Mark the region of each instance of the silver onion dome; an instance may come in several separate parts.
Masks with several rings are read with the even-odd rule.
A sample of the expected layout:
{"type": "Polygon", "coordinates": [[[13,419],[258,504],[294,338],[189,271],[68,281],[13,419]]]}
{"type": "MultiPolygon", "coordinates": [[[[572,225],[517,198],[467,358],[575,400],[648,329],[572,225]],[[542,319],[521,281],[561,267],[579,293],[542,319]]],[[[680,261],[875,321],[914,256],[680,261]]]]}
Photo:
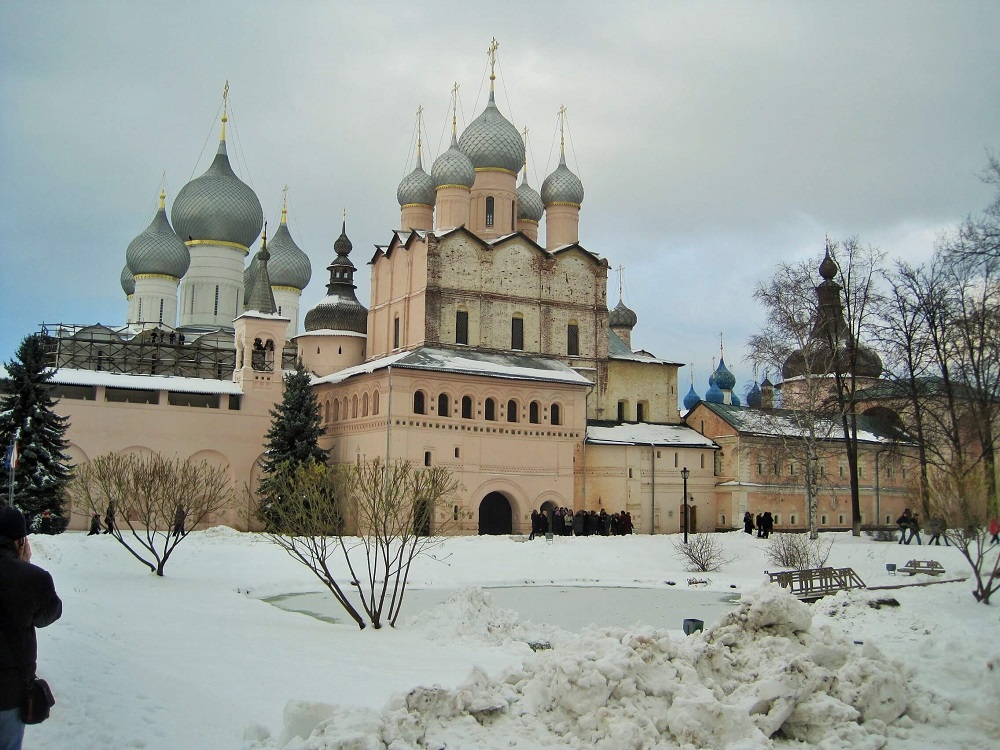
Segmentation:
{"type": "Polygon", "coordinates": [[[540,196],[538,192],[528,184],[526,174],[523,174],[521,182],[516,191],[518,210],[518,220],[527,220],[537,222],[541,220],[544,211],[544,207],[540,196]]]}
{"type": "Polygon", "coordinates": [[[559,165],[544,181],[541,188],[541,197],[543,204],[547,206],[558,203],[565,203],[577,205],[581,205],[584,198],[584,190],[581,180],[567,167],[564,154],[561,154],[559,165]]]}
{"type": "Polygon", "coordinates": [[[225,141],[221,141],[216,157],[207,171],[184,186],[173,203],[171,218],[178,235],[183,239],[229,242],[249,248],[260,234],[263,223],[263,214],[260,202],[253,190],[236,176],[229,162],[225,141]]]}
{"type": "Polygon", "coordinates": [[[521,135],[510,121],[506,119],[496,106],[492,90],[486,108],[465,130],[459,140],[459,146],[469,158],[475,168],[500,168],[508,170],[515,174],[520,170],[525,158],[525,146],[521,135]]]}
{"type": "Polygon", "coordinates": [[[609,314],[609,323],[610,327],[615,328],[619,327],[632,329],[637,323],[637,315],[620,300],[618,304],[609,314]]]}
{"type": "Polygon", "coordinates": [[[135,279],[127,264],[123,268],[121,273],[120,280],[121,286],[126,295],[131,296],[135,291],[135,279]]]}
{"type": "Polygon", "coordinates": [[[277,231],[268,243],[269,258],[268,269],[272,286],[284,286],[302,290],[307,286],[311,278],[311,264],[309,258],[299,247],[290,235],[286,222],[282,221],[277,231]]]}
{"type": "Polygon", "coordinates": [[[420,157],[418,153],[416,168],[402,179],[397,189],[397,201],[401,207],[413,204],[433,206],[435,202],[435,184],[433,178],[423,170],[420,157]]]}
{"type": "Polygon", "coordinates": [[[451,147],[435,159],[431,174],[435,189],[447,185],[458,185],[471,188],[475,181],[475,171],[473,165],[468,156],[461,151],[453,133],[451,147]]]}
{"type": "Polygon", "coordinates": [[[133,290],[134,288],[134,276],[145,274],[156,274],[169,276],[179,279],[186,273],[190,264],[190,254],[186,245],[181,241],[168,222],[161,194],[161,204],[149,226],[129,243],[126,253],[127,268],[133,276],[133,290]]]}

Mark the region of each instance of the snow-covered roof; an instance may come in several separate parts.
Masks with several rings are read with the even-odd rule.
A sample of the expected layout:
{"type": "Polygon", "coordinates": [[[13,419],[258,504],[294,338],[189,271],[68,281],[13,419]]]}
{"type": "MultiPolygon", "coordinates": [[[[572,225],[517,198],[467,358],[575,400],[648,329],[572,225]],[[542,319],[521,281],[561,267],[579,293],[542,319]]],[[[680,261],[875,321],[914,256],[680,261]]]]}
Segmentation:
{"type": "MultiPolygon", "coordinates": [[[[50,382],[65,385],[102,386],[125,389],[148,390],[164,390],[187,393],[242,395],[241,385],[231,381],[166,375],[146,375],[115,373],[110,372],[68,368],[56,369],[50,382]]],[[[5,369],[1,375],[6,375],[5,369]]]]}
{"type": "MultiPolygon", "coordinates": [[[[766,437],[806,437],[811,424],[817,439],[843,440],[843,428],[839,420],[822,417],[814,417],[800,411],[785,409],[760,409],[720,404],[702,401],[689,415],[700,407],[704,407],[714,412],[741,433],[766,437]]],[[[909,442],[909,436],[877,419],[862,414],[857,416],[858,441],[868,443],[909,442]]]]}
{"type": "Polygon", "coordinates": [[[644,350],[640,350],[632,351],[612,328],[608,330],[609,346],[609,359],[614,360],[630,361],[646,363],[672,365],[680,367],[685,365],[681,363],[661,359],[644,350]]]}
{"type": "Polygon", "coordinates": [[[306,336],[331,336],[346,337],[367,338],[366,334],[353,331],[330,329],[317,329],[315,330],[305,331],[292,337],[293,341],[306,336]]]}
{"type": "Polygon", "coordinates": [[[339,383],[353,376],[392,366],[407,369],[425,370],[515,380],[529,380],[547,382],[558,382],[579,385],[591,385],[591,381],[558,360],[535,355],[521,355],[505,353],[489,353],[472,350],[456,350],[431,347],[421,347],[414,350],[391,355],[314,380],[313,383],[339,383]]]}
{"type": "Polygon", "coordinates": [[[642,445],[679,446],[703,448],[717,448],[716,444],[710,439],[686,425],[639,423],[621,423],[610,425],[588,425],[586,442],[590,444],[619,445],[642,445]]]}

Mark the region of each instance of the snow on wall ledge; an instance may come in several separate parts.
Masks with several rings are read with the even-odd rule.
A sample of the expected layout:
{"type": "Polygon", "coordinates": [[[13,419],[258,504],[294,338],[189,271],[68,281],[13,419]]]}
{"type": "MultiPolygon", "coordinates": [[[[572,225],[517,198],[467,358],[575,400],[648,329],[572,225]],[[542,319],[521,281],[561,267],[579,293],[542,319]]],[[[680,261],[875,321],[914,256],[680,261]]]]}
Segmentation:
{"type": "MultiPolygon", "coordinates": [[[[918,714],[927,697],[914,693],[900,664],[890,663],[873,647],[854,644],[826,626],[813,626],[811,609],[784,591],[770,586],[744,596],[738,608],[706,631],[689,637],[651,628],[592,629],[552,640],[553,649],[527,655],[521,667],[494,679],[477,669],[460,688],[421,687],[396,697],[381,711],[292,701],[285,708],[283,733],[273,740],[266,728],[251,725],[245,733],[245,748],[290,748],[296,750],[413,750],[431,748],[590,747],[608,750],[651,748],[773,748],[776,738],[827,749],[878,750],[886,745],[890,724],[903,715],[911,698],[917,699],[911,711],[918,714]]],[[[455,597],[446,604],[458,638],[468,638],[468,621],[503,624],[500,629],[523,635],[502,612],[484,615],[482,591],[462,592],[470,617],[455,617],[455,597]]],[[[496,631],[483,636],[495,641],[496,631]]]]}

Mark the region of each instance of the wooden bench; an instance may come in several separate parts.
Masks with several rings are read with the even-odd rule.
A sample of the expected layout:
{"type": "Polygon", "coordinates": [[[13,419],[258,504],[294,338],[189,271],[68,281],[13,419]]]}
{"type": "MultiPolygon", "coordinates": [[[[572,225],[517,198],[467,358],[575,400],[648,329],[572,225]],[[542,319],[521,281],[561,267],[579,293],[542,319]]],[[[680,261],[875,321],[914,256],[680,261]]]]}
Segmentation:
{"type": "Polygon", "coordinates": [[[907,573],[912,576],[918,573],[923,573],[934,576],[944,574],[945,570],[941,564],[933,560],[909,560],[904,567],[897,568],[897,572],[903,573],[907,573]]]}
{"type": "Polygon", "coordinates": [[[792,594],[804,601],[813,601],[830,594],[857,588],[866,588],[866,585],[851,568],[845,568],[837,569],[829,567],[824,568],[784,571],[773,573],[767,572],[772,583],[777,583],[784,588],[788,588],[792,594]]]}

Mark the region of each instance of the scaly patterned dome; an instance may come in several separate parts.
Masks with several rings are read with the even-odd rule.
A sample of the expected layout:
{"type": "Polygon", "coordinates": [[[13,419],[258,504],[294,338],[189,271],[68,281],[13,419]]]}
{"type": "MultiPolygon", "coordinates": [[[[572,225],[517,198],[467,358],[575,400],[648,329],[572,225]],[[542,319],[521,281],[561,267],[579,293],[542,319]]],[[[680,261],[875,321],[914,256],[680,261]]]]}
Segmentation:
{"type": "Polygon", "coordinates": [[[471,188],[475,181],[475,171],[471,161],[460,149],[453,132],[450,148],[439,156],[433,163],[431,175],[435,189],[447,185],[458,185],[471,188]]]}
{"type": "Polygon", "coordinates": [[[282,222],[274,236],[268,243],[269,258],[268,269],[272,286],[284,286],[302,290],[307,286],[311,278],[311,264],[309,258],[298,246],[292,238],[287,227],[285,210],[283,210],[282,222]]]}
{"type": "Polygon", "coordinates": [[[491,90],[486,108],[463,132],[458,144],[461,149],[468,157],[475,168],[498,168],[505,169],[515,174],[521,169],[525,159],[525,148],[523,139],[515,127],[500,112],[495,103],[494,94],[491,90]]]}
{"type": "Polygon", "coordinates": [[[713,378],[709,390],[707,391],[704,401],[711,403],[724,403],[724,394],[713,378]]]}
{"type": "Polygon", "coordinates": [[[178,235],[183,239],[229,242],[249,248],[260,234],[263,223],[263,214],[260,202],[252,189],[238,178],[230,166],[224,139],[220,144],[216,157],[207,171],[184,186],[173,203],[171,218],[178,235]]]}
{"type": "Polygon", "coordinates": [[[120,280],[121,286],[126,295],[131,296],[135,291],[135,283],[134,276],[126,264],[123,268],[121,273],[120,280]]]}
{"type": "Polygon", "coordinates": [[[564,152],[560,157],[559,165],[543,182],[541,190],[541,198],[545,207],[557,203],[568,203],[580,206],[584,198],[584,190],[581,180],[567,167],[564,152]]]}
{"type": "Polygon", "coordinates": [[[747,395],[747,406],[754,408],[760,408],[762,403],[762,393],[759,385],[755,382],[751,390],[747,395]]]}
{"type": "Polygon", "coordinates": [[[418,152],[416,166],[414,170],[403,178],[397,189],[397,201],[401,207],[412,204],[433,206],[435,202],[435,184],[433,178],[423,170],[420,156],[418,152]]]}
{"type": "Polygon", "coordinates": [[[686,395],[683,400],[683,404],[686,410],[690,411],[692,409],[700,403],[701,399],[695,390],[692,383],[687,394],[686,395]]]}
{"type": "Polygon", "coordinates": [[[525,220],[539,222],[543,215],[544,207],[539,193],[530,186],[527,181],[526,173],[524,173],[520,184],[517,188],[516,192],[518,208],[518,220],[525,220]]]}
{"type": "Polygon", "coordinates": [[[733,389],[736,383],[736,378],[726,366],[723,357],[720,357],[719,364],[715,372],[715,382],[719,389],[724,391],[733,389]]]}
{"type": "Polygon", "coordinates": [[[620,300],[618,304],[609,314],[609,323],[612,328],[620,327],[633,328],[637,323],[637,315],[620,300]]]}
{"type": "Polygon", "coordinates": [[[190,264],[190,254],[186,245],[181,241],[168,222],[164,205],[165,195],[161,192],[160,205],[149,226],[129,243],[126,253],[127,268],[133,276],[133,290],[135,276],[143,274],[153,274],[170,276],[179,279],[186,273],[190,264]]]}

